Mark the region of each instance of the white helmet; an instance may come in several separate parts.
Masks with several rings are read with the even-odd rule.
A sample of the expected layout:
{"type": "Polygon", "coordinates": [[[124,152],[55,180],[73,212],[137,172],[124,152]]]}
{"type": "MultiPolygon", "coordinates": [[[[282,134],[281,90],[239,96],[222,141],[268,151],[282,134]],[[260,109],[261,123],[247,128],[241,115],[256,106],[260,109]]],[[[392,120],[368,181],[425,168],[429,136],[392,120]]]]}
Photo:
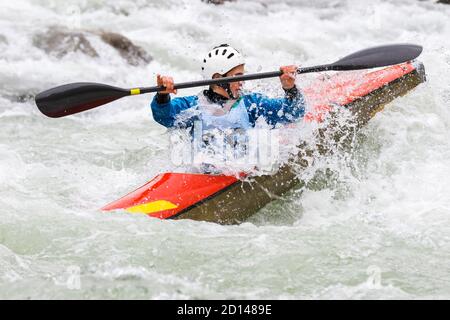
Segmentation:
{"type": "Polygon", "coordinates": [[[234,48],[227,44],[223,44],[210,51],[204,59],[202,65],[202,74],[204,79],[212,79],[213,75],[217,73],[221,75],[225,74],[237,66],[245,64],[245,60],[241,53],[234,48]]]}

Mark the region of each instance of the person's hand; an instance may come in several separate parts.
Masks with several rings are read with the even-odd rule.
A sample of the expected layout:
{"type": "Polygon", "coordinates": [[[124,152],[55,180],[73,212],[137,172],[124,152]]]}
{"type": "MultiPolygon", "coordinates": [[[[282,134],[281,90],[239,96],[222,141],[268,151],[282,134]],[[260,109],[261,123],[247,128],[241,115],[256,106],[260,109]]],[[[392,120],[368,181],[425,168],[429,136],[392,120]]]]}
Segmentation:
{"type": "Polygon", "coordinates": [[[169,94],[171,93],[176,94],[178,90],[174,89],[174,81],[172,77],[168,76],[162,76],[158,74],[157,77],[157,85],[159,86],[163,86],[167,89],[165,91],[161,91],[158,93],[163,94],[169,94]]]}
{"type": "Polygon", "coordinates": [[[280,79],[283,89],[287,90],[291,89],[295,86],[295,82],[297,73],[296,72],[298,68],[299,67],[294,65],[290,65],[288,66],[284,66],[280,67],[280,71],[284,73],[280,76],[280,79]]]}

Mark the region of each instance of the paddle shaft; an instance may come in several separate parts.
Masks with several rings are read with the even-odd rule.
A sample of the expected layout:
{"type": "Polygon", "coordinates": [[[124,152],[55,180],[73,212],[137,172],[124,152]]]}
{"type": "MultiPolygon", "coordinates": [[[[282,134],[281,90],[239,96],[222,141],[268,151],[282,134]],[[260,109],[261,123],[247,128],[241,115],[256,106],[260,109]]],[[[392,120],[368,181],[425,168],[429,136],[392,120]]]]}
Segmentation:
{"type": "MultiPolygon", "coordinates": [[[[257,73],[253,74],[241,75],[230,77],[225,77],[213,79],[196,81],[179,83],[174,84],[174,89],[182,89],[196,87],[207,86],[228,83],[233,82],[254,80],[261,79],[280,77],[283,73],[280,71],[272,71],[274,72],[257,73]]],[[[163,86],[155,86],[153,87],[147,87],[132,89],[130,89],[130,95],[143,94],[163,91],[167,89],[163,86]]],[[[322,65],[313,67],[299,68],[297,71],[298,74],[308,73],[320,71],[325,71],[333,69],[332,65],[322,65]]]]}

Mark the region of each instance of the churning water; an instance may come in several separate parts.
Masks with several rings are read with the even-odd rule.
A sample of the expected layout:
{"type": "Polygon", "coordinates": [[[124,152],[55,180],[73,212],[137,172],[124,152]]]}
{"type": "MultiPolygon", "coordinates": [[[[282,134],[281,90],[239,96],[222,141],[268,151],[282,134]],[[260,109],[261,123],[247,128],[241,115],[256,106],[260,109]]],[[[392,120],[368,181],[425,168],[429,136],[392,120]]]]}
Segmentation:
{"type": "MultiPolygon", "coordinates": [[[[232,299],[311,299],[450,298],[450,47],[450,7],[429,1],[397,0],[374,1],[239,0],[217,7],[198,1],[123,0],[119,1],[89,0],[79,1],[17,0],[0,3],[0,298],[40,298],[232,299]],[[174,170],[169,161],[169,139],[165,129],[152,120],[149,106],[150,96],[127,98],[89,112],[55,120],[44,117],[36,108],[31,97],[38,92],[63,83],[89,81],[128,87],[154,85],[156,73],[171,74],[178,82],[199,79],[199,60],[212,46],[228,42],[241,49],[248,59],[247,70],[251,72],[276,70],[280,65],[295,63],[305,66],[332,62],[345,55],[363,48],[386,43],[409,42],[425,46],[421,58],[427,70],[428,82],[392,103],[360,132],[352,151],[329,159],[305,188],[272,203],[242,225],[227,226],[191,221],[164,221],[121,213],[103,214],[97,209],[139,186],[158,173],[174,170]],[[83,30],[97,55],[92,56],[78,51],[60,55],[48,53],[36,46],[37,40],[51,30],[83,30]],[[119,53],[94,36],[100,30],[122,33],[153,56],[151,64],[129,65],[119,53]]],[[[248,83],[248,87],[273,95],[282,94],[277,79],[248,83]]],[[[196,93],[198,89],[179,91],[180,95],[196,93]]],[[[297,79],[299,86],[312,76],[297,79]]]]}

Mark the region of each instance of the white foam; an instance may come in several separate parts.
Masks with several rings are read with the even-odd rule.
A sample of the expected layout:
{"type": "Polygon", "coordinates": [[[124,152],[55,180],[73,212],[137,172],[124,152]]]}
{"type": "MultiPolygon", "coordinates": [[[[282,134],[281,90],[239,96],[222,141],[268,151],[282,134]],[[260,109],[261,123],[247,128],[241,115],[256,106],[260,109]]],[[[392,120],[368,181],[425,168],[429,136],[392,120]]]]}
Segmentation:
{"type": "MultiPolygon", "coordinates": [[[[450,138],[450,49],[448,45],[450,30],[450,7],[427,1],[388,0],[384,1],[311,1],[239,0],[218,7],[199,1],[138,1],[74,0],[65,2],[46,0],[17,0],[0,2],[0,33],[6,41],[0,41],[0,273],[0,297],[7,298],[150,298],[156,299],[194,298],[323,298],[356,299],[375,298],[449,298],[448,272],[450,245],[450,138]],[[271,204],[242,226],[224,226],[188,221],[159,221],[121,213],[103,214],[97,209],[141,185],[158,173],[171,170],[168,135],[150,116],[150,96],[127,98],[89,112],[62,119],[47,119],[38,112],[33,102],[17,103],[14,97],[34,93],[63,83],[91,81],[126,87],[155,85],[156,73],[171,75],[179,82],[200,80],[199,61],[204,53],[217,44],[230,43],[240,49],[248,59],[247,72],[277,70],[280,65],[295,63],[305,66],[332,62],[354,51],[370,46],[410,41],[425,46],[421,58],[427,71],[428,83],[392,103],[358,135],[354,150],[321,160],[303,176],[310,186],[271,204]],[[55,25],[84,30],[104,30],[122,33],[151,54],[155,60],[146,67],[131,67],[112,49],[94,38],[89,38],[101,57],[93,59],[77,52],[58,60],[33,46],[33,35],[55,25]],[[59,285],[61,276],[73,267],[81,271],[81,289],[74,291],[59,285]],[[367,283],[367,267],[378,266],[382,272],[381,287],[374,288],[367,283]],[[328,169],[328,176],[317,173],[328,169]]],[[[246,88],[274,96],[282,94],[278,79],[247,82],[246,88]]],[[[298,77],[298,85],[307,85],[314,75],[298,77]]],[[[179,96],[195,94],[200,88],[179,91],[179,96]]]]}

